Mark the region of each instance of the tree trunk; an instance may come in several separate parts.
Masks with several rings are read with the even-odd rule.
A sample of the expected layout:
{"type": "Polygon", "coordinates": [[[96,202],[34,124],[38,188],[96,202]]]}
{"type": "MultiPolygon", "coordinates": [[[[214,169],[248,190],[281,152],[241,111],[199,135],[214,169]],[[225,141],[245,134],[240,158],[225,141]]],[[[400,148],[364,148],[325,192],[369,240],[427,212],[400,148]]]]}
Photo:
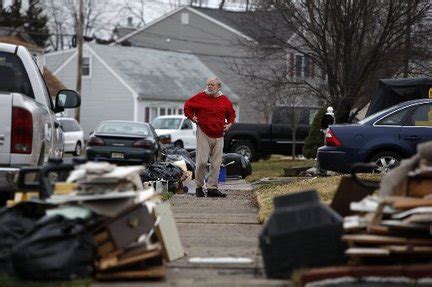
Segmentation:
{"type": "Polygon", "coordinates": [[[225,0],[221,0],[220,4],[219,5],[219,9],[223,9],[223,8],[225,4],[225,0]]]}

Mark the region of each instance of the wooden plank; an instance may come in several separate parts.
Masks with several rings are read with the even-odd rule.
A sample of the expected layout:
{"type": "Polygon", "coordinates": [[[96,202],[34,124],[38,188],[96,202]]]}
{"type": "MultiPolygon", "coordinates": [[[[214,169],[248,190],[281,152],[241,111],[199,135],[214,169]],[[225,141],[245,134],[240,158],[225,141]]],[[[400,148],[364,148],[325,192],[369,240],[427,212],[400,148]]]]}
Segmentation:
{"type": "Polygon", "coordinates": [[[124,271],[104,273],[96,273],[96,279],[101,280],[106,280],[129,279],[149,279],[162,278],[165,276],[166,272],[166,266],[156,266],[158,267],[145,268],[147,269],[140,270],[124,271]]]}
{"type": "Polygon", "coordinates": [[[353,257],[377,257],[388,256],[390,255],[390,251],[388,249],[384,248],[364,248],[355,247],[351,248],[348,248],[345,252],[346,255],[353,257]]]}
{"type": "Polygon", "coordinates": [[[408,197],[404,199],[398,199],[393,202],[393,207],[397,209],[401,209],[403,210],[410,209],[418,207],[428,206],[432,206],[432,199],[428,199],[410,198],[408,197]]]}
{"type": "Polygon", "coordinates": [[[159,248],[151,250],[149,250],[140,254],[134,256],[121,259],[118,257],[114,257],[100,260],[99,264],[97,264],[97,270],[102,271],[108,270],[116,268],[119,268],[134,264],[147,259],[156,257],[161,256],[161,249],[159,246],[159,248]]]}
{"type": "Polygon", "coordinates": [[[102,231],[104,232],[101,232],[93,236],[94,241],[98,244],[100,245],[101,244],[104,242],[108,241],[109,239],[109,233],[106,231],[102,231]]]}
{"type": "Polygon", "coordinates": [[[98,255],[102,257],[106,257],[107,256],[111,253],[115,251],[115,248],[112,242],[107,242],[103,244],[99,246],[98,245],[97,252],[98,250],[98,255]]]}
{"type": "Polygon", "coordinates": [[[426,246],[409,246],[401,245],[403,246],[397,245],[392,245],[390,246],[386,246],[385,248],[389,250],[391,253],[398,254],[421,255],[432,255],[432,247],[426,246]]]}
{"type": "Polygon", "coordinates": [[[383,245],[387,244],[392,245],[421,245],[432,246],[432,239],[412,238],[399,237],[389,236],[374,235],[364,234],[357,234],[353,235],[346,235],[342,236],[342,240],[350,243],[371,244],[378,244],[383,245]]]}

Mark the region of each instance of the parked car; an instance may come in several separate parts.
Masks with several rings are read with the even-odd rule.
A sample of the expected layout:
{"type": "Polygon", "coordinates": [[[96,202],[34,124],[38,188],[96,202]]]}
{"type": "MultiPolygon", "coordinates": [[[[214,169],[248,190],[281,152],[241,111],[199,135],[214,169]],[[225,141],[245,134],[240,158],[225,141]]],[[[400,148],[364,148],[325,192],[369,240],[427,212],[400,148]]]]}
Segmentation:
{"type": "Polygon", "coordinates": [[[57,118],[60,123],[62,131],[63,129],[64,139],[64,152],[68,152],[72,153],[77,156],[80,155],[84,146],[84,134],[82,129],[78,122],[73,118],[57,118]]]}
{"type": "Polygon", "coordinates": [[[86,155],[89,160],[100,161],[106,161],[121,164],[135,164],[152,163],[158,160],[161,154],[161,146],[157,135],[154,129],[150,124],[130,121],[102,121],[88,139],[86,150],[86,155]]]}
{"type": "Polygon", "coordinates": [[[351,168],[354,163],[359,163],[371,162],[377,165],[377,170],[385,172],[398,165],[401,159],[414,155],[418,144],[423,142],[432,140],[432,99],[424,99],[404,102],[372,115],[368,117],[356,124],[342,125],[334,125],[329,127],[325,135],[325,146],[318,149],[318,164],[321,169],[344,173],[350,172],[351,168]]]}
{"type": "Polygon", "coordinates": [[[169,142],[174,144],[174,146],[180,147],[188,150],[192,150],[196,149],[196,124],[191,121],[182,115],[170,115],[168,116],[160,116],[156,118],[152,121],[152,125],[155,129],[157,134],[160,136],[169,136],[164,143],[168,143],[169,142]]]}
{"type": "Polygon", "coordinates": [[[272,154],[292,155],[293,134],[292,131],[294,126],[296,127],[296,154],[301,154],[304,141],[309,133],[310,126],[319,108],[307,107],[294,107],[296,121],[293,126],[293,108],[285,107],[280,107],[275,110],[272,119],[272,124],[263,124],[235,123],[230,130],[226,133],[224,141],[224,151],[229,152],[238,153],[242,155],[250,161],[255,161],[261,158],[267,159],[272,154]]]}
{"type": "Polygon", "coordinates": [[[12,190],[11,182],[21,167],[41,166],[50,158],[61,158],[63,154],[63,134],[60,128],[60,124],[57,120],[55,114],[62,111],[66,108],[74,108],[80,105],[80,97],[76,92],[69,90],[61,90],[57,95],[54,104],[52,101],[43,77],[32,56],[26,48],[22,46],[0,43],[0,192],[12,190]]]}

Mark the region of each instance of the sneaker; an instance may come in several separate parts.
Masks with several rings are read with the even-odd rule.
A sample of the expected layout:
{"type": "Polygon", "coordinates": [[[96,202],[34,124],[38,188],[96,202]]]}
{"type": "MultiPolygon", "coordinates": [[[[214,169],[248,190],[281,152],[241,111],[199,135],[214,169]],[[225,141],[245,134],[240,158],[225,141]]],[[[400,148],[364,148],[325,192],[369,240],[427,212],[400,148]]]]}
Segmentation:
{"type": "Polygon", "coordinates": [[[206,196],[204,194],[203,188],[202,187],[198,187],[197,189],[196,187],[196,196],[198,197],[202,197],[206,196]]]}
{"type": "Polygon", "coordinates": [[[217,189],[208,189],[207,193],[207,197],[225,197],[228,195],[224,193],[223,193],[217,189]]]}

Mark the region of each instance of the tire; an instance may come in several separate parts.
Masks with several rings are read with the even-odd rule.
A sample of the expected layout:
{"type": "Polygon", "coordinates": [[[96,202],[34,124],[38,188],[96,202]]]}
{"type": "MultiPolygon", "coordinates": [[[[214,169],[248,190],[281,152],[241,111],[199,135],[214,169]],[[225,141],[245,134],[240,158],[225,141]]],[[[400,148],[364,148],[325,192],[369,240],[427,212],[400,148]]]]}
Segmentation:
{"type": "Polygon", "coordinates": [[[82,151],[82,147],[81,142],[77,142],[77,143],[74,150],[73,155],[77,156],[81,155],[82,151]]]}
{"type": "Polygon", "coordinates": [[[369,161],[377,165],[377,167],[374,171],[374,172],[381,173],[385,173],[389,171],[391,169],[398,166],[399,165],[401,160],[401,156],[398,154],[394,152],[390,151],[382,151],[384,152],[379,152],[372,156],[369,161]]]}
{"type": "Polygon", "coordinates": [[[235,142],[231,147],[230,151],[234,153],[237,153],[244,156],[246,158],[251,162],[256,160],[256,156],[255,149],[254,145],[249,142],[245,141],[237,141],[239,142],[235,142]]]}
{"type": "Polygon", "coordinates": [[[184,148],[184,145],[182,141],[180,140],[176,140],[178,141],[174,142],[174,145],[175,147],[184,148]]]}

